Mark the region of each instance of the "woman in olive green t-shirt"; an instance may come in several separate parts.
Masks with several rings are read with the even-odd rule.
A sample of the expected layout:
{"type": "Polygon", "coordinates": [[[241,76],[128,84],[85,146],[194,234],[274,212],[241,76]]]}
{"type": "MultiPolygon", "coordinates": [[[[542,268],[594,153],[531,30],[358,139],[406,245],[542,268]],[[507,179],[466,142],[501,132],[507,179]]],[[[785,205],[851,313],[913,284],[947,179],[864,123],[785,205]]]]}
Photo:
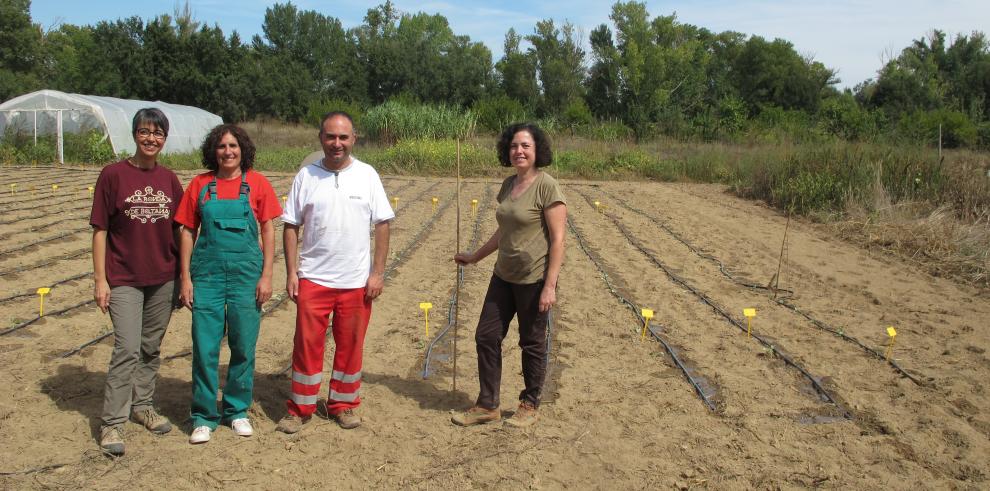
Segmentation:
{"type": "Polygon", "coordinates": [[[466,411],[454,414],[452,420],[455,424],[467,426],[500,420],[499,397],[501,374],[501,345],[513,316],[518,314],[525,390],[521,391],[519,408],[506,423],[515,426],[528,426],[535,423],[546,369],[546,326],[551,307],[556,303],[556,286],[563,259],[566,216],[566,204],[558,182],[539,168],[552,163],[552,154],[547,137],[539,127],[531,123],[521,123],[506,128],[496,146],[502,166],[515,168],[516,174],[504,180],[497,198],[499,203],[496,212],[498,227],[490,239],[473,253],[457,253],[453,259],[460,265],[476,263],[497,250],[497,258],[475,335],[478,356],[480,391],[476,404],[466,411]]]}

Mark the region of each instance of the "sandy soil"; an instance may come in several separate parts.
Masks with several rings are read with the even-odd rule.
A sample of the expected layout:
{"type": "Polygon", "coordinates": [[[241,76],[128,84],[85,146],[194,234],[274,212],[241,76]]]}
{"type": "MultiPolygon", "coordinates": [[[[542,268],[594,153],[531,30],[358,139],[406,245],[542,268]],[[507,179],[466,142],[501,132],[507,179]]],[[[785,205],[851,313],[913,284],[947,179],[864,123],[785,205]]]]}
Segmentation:
{"type": "MultiPolygon", "coordinates": [[[[399,488],[857,488],[985,489],[990,471],[990,397],[985,388],[990,369],[987,332],[990,301],[985,293],[919,272],[902,262],[872,254],[829,236],[825,227],[786,218],[767,208],[725,194],[719,186],[645,183],[565,183],[571,221],[554,325],[551,370],[539,425],[515,431],[498,424],[463,429],[449,424],[449,410],[468,407],[478,391],[473,332],[493,260],[465,269],[459,312],[457,391],[452,390],[452,331],[439,342],[428,379],[422,373],[427,345],[419,302],[432,302],[430,338],[443,329],[456,279],[454,184],[447,180],[385,176],[386,190],[400,201],[391,241],[391,270],[383,296],[376,302],[366,344],[361,428],[347,432],[318,417],[293,437],[274,432],[275,422],[284,415],[295,308],[286,301],[264,318],[259,342],[253,420],[257,435],[244,439],[221,427],[207,445],[189,446],[190,314],[177,310],[165,338],[157,404],[179,428],[157,437],[130,422],[126,429],[127,455],[112,461],[99,453],[96,443],[105,371],[113,343],[111,336],[64,358],[59,357],[111,330],[110,320],[91,304],[43,319],[0,337],[0,488],[312,488],[317,486],[399,488]],[[639,307],[656,311],[651,327],[675,352],[711,397],[715,410],[707,408],[659,342],[640,336],[639,307]],[[785,226],[788,238],[777,297],[820,322],[820,326],[776,302],[765,286],[776,273],[785,226]],[[892,358],[911,378],[905,377],[883,359],[889,325],[898,328],[892,358]],[[743,308],[757,308],[752,333],[774,346],[769,349],[741,330],[743,308]],[[805,370],[834,402],[829,402],[784,356],[805,370]],[[432,196],[440,198],[439,211],[432,211],[432,196]]],[[[95,171],[0,168],[0,331],[31,320],[39,313],[36,295],[13,297],[92,270],[87,248],[88,193],[95,171]],[[18,194],[11,197],[8,185],[17,182],[18,194]]],[[[494,181],[468,180],[461,191],[461,248],[492,234],[494,181]],[[470,199],[480,200],[477,218],[471,214],[470,199]]],[[[504,415],[510,415],[522,385],[517,334],[506,339],[502,394],[504,415]]],[[[55,312],[91,299],[91,279],[87,277],[57,285],[45,300],[45,311],[55,312]]],[[[269,175],[279,195],[287,191],[291,175],[269,175]]],[[[276,293],[284,283],[284,264],[276,262],[276,293]]]]}

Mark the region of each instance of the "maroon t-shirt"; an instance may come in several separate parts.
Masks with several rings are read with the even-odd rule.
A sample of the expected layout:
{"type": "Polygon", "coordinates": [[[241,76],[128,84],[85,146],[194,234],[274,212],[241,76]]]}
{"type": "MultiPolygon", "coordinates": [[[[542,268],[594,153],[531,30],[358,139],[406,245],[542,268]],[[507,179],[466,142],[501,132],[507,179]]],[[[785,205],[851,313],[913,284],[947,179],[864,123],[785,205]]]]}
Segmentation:
{"type": "Polygon", "coordinates": [[[106,270],[109,286],[146,286],[162,284],[174,279],[177,271],[177,249],[173,232],[175,214],[183,193],[181,183],[172,171],[158,164],[153,169],[139,169],[125,160],[104,167],[95,186],[90,223],[95,229],[107,230],[106,270]]]}

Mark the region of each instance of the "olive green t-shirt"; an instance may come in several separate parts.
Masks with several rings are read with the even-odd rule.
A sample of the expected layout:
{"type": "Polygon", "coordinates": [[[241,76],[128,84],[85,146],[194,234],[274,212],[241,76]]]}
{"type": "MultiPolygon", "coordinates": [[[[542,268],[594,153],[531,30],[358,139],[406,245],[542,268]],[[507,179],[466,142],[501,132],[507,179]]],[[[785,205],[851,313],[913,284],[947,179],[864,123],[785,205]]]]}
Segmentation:
{"type": "Polygon", "coordinates": [[[514,199],[509,196],[517,176],[513,175],[504,180],[497,197],[496,219],[501,233],[494,273],[504,281],[517,284],[532,284],[543,280],[545,275],[549,248],[549,229],[543,212],[544,208],[558,202],[566,204],[563,194],[557,181],[549,175],[541,171],[531,185],[521,195],[514,199]]]}

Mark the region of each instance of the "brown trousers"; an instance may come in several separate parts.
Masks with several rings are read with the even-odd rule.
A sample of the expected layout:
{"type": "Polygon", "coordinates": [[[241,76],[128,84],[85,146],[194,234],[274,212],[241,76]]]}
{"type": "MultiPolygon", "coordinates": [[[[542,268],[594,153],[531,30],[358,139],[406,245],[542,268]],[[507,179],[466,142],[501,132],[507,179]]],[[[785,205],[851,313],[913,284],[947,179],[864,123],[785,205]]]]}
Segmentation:
{"type": "Polygon", "coordinates": [[[520,336],[519,345],[522,351],[522,369],[525,388],[520,394],[519,399],[538,407],[546,370],[546,328],[549,312],[539,313],[539,299],[544,283],[524,284],[509,283],[493,274],[484,302],[475,337],[478,359],[480,391],[476,404],[487,409],[499,408],[502,356],[502,342],[507,334],[510,322],[514,316],[518,316],[520,336]]]}

